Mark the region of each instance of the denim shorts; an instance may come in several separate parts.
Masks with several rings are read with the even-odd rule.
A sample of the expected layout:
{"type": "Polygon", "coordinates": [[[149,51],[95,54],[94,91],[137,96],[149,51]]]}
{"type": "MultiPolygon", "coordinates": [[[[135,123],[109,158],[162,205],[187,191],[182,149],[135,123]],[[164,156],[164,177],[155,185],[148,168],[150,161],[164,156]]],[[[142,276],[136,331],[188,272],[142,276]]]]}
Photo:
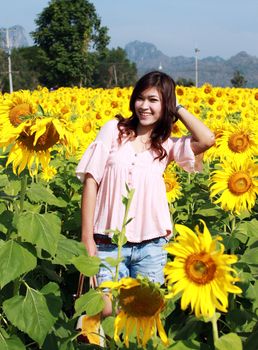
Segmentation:
{"type": "MultiPolygon", "coordinates": [[[[126,277],[131,277],[135,278],[139,275],[146,277],[151,281],[160,283],[162,285],[164,282],[164,276],[163,269],[167,261],[167,251],[162,247],[167,243],[167,239],[164,236],[140,243],[126,243],[122,248],[123,261],[119,264],[119,279],[126,277]]],[[[110,243],[99,243],[97,245],[98,255],[105,266],[101,266],[97,276],[97,281],[99,285],[104,281],[109,281],[113,280],[115,273],[115,267],[110,266],[105,260],[108,257],[117,258],[118,249],[117,245],[110,243]]]]}

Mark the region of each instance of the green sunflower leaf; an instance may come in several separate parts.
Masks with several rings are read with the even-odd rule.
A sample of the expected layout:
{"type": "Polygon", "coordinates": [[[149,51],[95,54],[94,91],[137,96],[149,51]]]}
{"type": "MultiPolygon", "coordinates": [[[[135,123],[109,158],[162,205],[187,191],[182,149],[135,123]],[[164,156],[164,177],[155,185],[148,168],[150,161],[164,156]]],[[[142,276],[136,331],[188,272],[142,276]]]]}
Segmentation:
{"type": "Polygon", "coordinates": [[[10,240],[0,245],[0,262],[1,260],[0,269],[0,287],[2,288],[11,281],[15,279],[25,273],[32,270],[36,267],[37,262],[36,255],[34,251],[34,248],[27,244],[18,243],[12,240],[10,240]]]}
{"type": "Polygon", "coordinates": [[[218,216],[220,212],[221,211],[214,207],[208,207],[206,208],[198,208],[195,213],[195,214],[200,215],[206,217],[214,217],[212,216],[216,217],[218,216]]]}
{"type": "Polygon", "coordinates": [[[3,302],[3,309],[9,321],[16,327],[27,334],[41,346],[43,343],[48,333],[51,329],[55,322],[57,318],[51,313],[48,307],[47,301],[45,297],[42,293],[27,286],[26,296],[15,296],[3,302]]]}
{"type": "Polygon", "coordinates": [[[71,263],[71,259],[76,256],[82,255],[87,256],[87,254],[85,246],[80,242],[76,241],[72,239],[69,239],[62,235],[61,234],[58,241],[56,253],[52,261],[53,264],[57,264],[65,266],[71,263]]]}
{"type": "MultiPolygon", "coordinates": [[[[0,208],[0,232],[2,232],[6,234],[11,228],[12,226],[12,221],[14,216],[13,212],[7,210],[1,211],[2,208],[0,208]]],[[[1,198],[1,193],[0,196],[1,198]]]]}
{"type": "Polygon", "coordinates": [[[104,306],[104,302],[102,293],[96,290],[92,289],[89,290],[89,291],[76,300],[75,305],[75,312],[76,310],[75,316],[78,316],[85,312],[86,312],[87,315],[92,316],[97,314],[103,310],[104,306]]]}
{"type": "Polygon", "coordinates": [[[118,259],[118,258],[107,257],[106,259],[105,257],[105,261],[110,265],[113,267],[115,267],[119,265],[119,263],[123,261],[124,259],[123,257],[118,259]]]}
{"type": "Polygon", "coordinates": [[[63,199],[57,198],[49,188],[47,188],[41,184],[32,183],[28,189],[26,193],[30,201],[37,203],[40,202],[45,202],[51,205],[54,205],[58,207],[65,207],[67,204],[63,199]]]}
{"type": "Polygon", "coordinates": [[[110,316],[105,318],[104,319],[102,322],[102,326],[104,330],[104,333],[111,338],[115,337],[114,336],[114,330],[115,318],[114,316],[110,316]]]}
{"type": "Polygon", "coordinates": [[[170,346],[169,349],[178,350],[199,350],[200,348],[200,343],[194,340],[186,340],[184,341],[178,341],[170,346]]]}
{"type": "Polygon", "coordinates": [[[83,274],[86,276],[90,277],[95,275],[99,270],[101,260],[99,257],[93,256],[79,256],[71,259],[70,261],[76,268],[78,270],[83,274]]]}
{"type": "Polygon", "coordinates": [[[256,248],[248,249],[246,250],[244,254],[241,258],[240,260],[241,262],[245,262],[249,264],[253,264],[257,265],[258,263],[258,247],[254,247],[256,248]]]}
{"type": "Polygon", "coordinates": [[[60,219],[57,215],[53,213],[49,213],[41,214],[34,212],[25,212],[19,215],[17,223],[18,234],[25,240],[36,245],[38,247],[47,251],[53,256],[56,252],[61,229],[61,223],[60,219]]]}
{"type": "Polygon", "coordinates": [[[249,236],[258,238],[258,232],[257,234],[258,225],[258,221],[257,219],[253,219],[250,221],[244,221],[240,222],[238,226],[238,230],[244,233],[249,236]]]}
{"type": "Polygon", "coordinates": [[[0,328],[0,349],[3,350],[26,350],[25,346],[22,342],[18,337],[14,335],[10,336],[6,333],[4,329],[0,328]]]}
{"type": "Polygon", "coordinates": [[[18,180],[11,180],[4,188],[4,193],[9,196],[12,197],[13,197],[17,196],[20,191],[21,187],[21,182],[18,180]]]}
{"type": "Polygon", "coordinates": [[[229,333],[229,334],[224,335],[218,339],[215,343],[215,346],[216,350],[233,350],[231,349],[237,350],[241,350],[243,349],[241,339],[237,334],[233,333],[229,333]]]}

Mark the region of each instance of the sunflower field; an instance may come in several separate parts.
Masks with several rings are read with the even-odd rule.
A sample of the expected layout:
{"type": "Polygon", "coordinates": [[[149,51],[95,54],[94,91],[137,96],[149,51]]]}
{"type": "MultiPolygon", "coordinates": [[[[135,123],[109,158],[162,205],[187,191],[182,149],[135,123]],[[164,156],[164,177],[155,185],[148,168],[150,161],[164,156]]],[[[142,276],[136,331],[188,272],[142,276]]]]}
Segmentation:
{"type": "MultiPolygon", "coordinates": [[[[82,185],[75,175],[75,169],[84,151],[94,139],[101,126],[116,115],[130,116],[129,103],[132,88],[97,89],[87,88],[61,88],[51,91],[41,87],[34,91],[17,91],[11,94],[0,94],[0,303],[0,349],[14,350],[132,349],[215,350],[258,350],[258,166],[258,89],[214,87],[206,83],[201,88],[177,86],[177,96],[180,103],[201,120],[215,133],[216,144],[204,154],[202,172],[188,174],[173,164],[169,165],[164,175],[171,217],[175,225],[174,236],[165,247],[169,258],[164,271],[166,282],[162,287],[140,276],[136,279],[128,278],[106,282],[97,289],[90,288],[89,281],[100,267],[99,257],[89,257],[80,239],[80,210],[82,185]],[[102,320],[103,294],[108,287],[113,306],[113,315],[102,320]],[[80,273],[86,277],[85,288],[79,298],[75,298],[80,273]],[[82,314],[80,330],[76,329],[77,320],[82,314]]],[[[172,135],[179,138],[188,132],[178,120],[173,127],[172,135]]],[[[114,235],[120,250],[126,231],[126,223],[120,230],[116,229],[114,235]]],[[[123,198],[125,209],[125,222],[133,191],[128,188],[128,197],[123,198]]],[[[120,256],[117,260],[107,261],[118,269],[120,256]]]]}

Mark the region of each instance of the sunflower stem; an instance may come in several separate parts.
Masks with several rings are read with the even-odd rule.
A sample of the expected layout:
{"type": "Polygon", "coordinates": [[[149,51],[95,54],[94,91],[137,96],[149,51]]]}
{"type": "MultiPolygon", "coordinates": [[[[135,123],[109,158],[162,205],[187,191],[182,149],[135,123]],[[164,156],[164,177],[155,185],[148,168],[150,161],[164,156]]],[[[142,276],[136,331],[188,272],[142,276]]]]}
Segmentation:
{"type": "Polygon", "coordinates": [[[13,283],[13,295],[15,296],[19,294],[20,287],[21,283],[20,279],[15,279],[13,283]]]}
{"type": "Polygon", "coordinates": [[[173,203],[170,203],[169,205],[171,222],[173,222],[173,215],[175,212],[176,211],[173,203]]]}
{"type": "Polygon", "coordinates": [[[231,233],[235,230],[236,226],[236,217],[237,216],[233,215],[231,221],[231,233]]]}
{"type": "Polygon", "coordinates": [[[211,319],[212,327],[213,335],[214,347],[216,350],[216,346],[215,345],[219,338],[218,332],[217,319],[216,313],[214,313],[211,319]]]}
{"type": "Polygon", "coordinates": [[[188,184],[191,184],[191,174],[192,173],[188,172],[188,184]]]}
{"type": "Polygon", "coordinates": [[[24,207],[24,203],[26,191],[27,185],[27,175],[24,175],[21,179],[21,183],[20,200],[20,207],[19,211],[22,212],[23,212],[24,207]]]}
{"type": "Polygon", "coordinates": [[[122,257],[122,247],[125,241],[126,226],[128,222],[128,216],[129,210],[133,196],[134,192],[134,188],[130,190],[127,186],[128,197],[124,199],[126,200],[124,201],[125,207],[125,212],[123,220],[122,229],[120,232],[118,239],[118,253],[117,255],[118,263],[116,267],[115,277],[115,281],[118,281],[119,271],[120,261],[122,257]]]}

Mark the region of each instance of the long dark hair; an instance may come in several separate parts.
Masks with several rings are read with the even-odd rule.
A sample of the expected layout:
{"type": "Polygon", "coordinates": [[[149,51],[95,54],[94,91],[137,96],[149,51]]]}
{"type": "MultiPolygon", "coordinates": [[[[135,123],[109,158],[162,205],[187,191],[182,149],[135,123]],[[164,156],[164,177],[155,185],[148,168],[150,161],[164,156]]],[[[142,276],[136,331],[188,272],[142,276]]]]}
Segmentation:
{"type": "Polygon", "coordinates": [[[139,121],[135,111],[135,102],[142,92],[149,88],[154,87],[157,89],[162,99],[162,108],[163,112],[162,117],[158,120],[153,129],[151,135],[151,149],[157,153],[157,157],[155,159],[161,160],[167,156],[167,152],[161,145],[168,139],[171,134],[173,123],[177,121],[176,106],[176,97],[175,93],[176,85],[173,79],[168,75],[159,71],[153,71],[146,74],[139,79],[134,88],[130,100],[130,109],[132,113],[132,117],[125,118],[120,115],[115,116],[118,119],[119,139],[121,143],[123,137],[127,137],[131,138],[137,136],[137,126],[139,121]]]}

